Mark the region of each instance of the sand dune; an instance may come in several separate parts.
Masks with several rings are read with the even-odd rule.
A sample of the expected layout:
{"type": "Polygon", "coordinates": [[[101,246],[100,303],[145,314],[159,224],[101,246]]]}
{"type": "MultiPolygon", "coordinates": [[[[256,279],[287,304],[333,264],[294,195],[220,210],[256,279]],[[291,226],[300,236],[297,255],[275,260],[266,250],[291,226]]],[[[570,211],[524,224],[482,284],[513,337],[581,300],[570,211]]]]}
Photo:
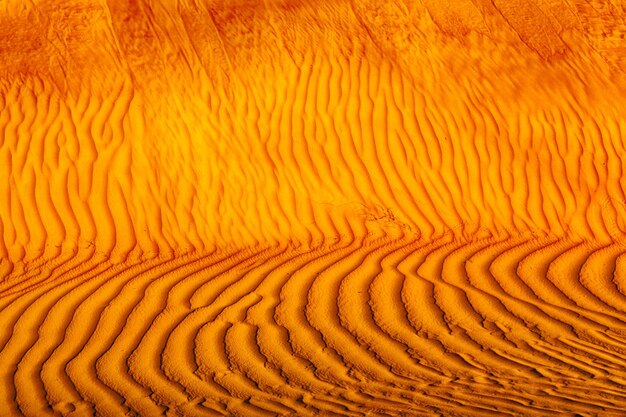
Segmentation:
{"type": "Polygon", "coordinates": [[[626,414],[626,202],[623,153],[626,134],[626,4],[621,1],[499,0],[399,1],[69,0],[1,1],[0,6],[0,260],[0,416],[246,416],[494,416],[620,416],[626,414]]]}
{"type": "Polygon", "coordinates": [[[625,295],[619,268],[624,250],[620,245],[599,246],[584,242],[532,238],[457,240],[450,237],[426,242],[404,238],[390,242],[385,239],[361,240],[314,248],[274,247],[120,264],[103,264],[73,280],[54,280],[35,289],[2,297],[0,361],[4,377],[0,389],[6,415],[161,415],[473,415],[550,415],[564,412],[573,415],[621,415],[624,408],[626,329],[624,303],[615,306],[625,295]]]}

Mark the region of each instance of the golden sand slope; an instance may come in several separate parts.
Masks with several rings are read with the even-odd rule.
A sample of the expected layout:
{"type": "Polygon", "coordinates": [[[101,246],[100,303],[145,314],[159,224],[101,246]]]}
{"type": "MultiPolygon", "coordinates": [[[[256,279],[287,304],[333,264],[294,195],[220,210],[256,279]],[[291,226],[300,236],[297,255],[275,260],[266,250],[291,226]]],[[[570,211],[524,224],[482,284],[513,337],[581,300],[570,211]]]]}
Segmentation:
{"type": "Polygon", "coordinates": [[[626,3],[620,0],[323,0],[5,0],[0,7],[0,416],[228,416],[317,415],[340,416],[625,415],[626,405],[626,49],[626,3]]]}
{"type": "Polygon", "coordinates": [[[421,416],[566,415],[621,416],[626,408],[626,324],[626,265],[623,246],[520,237],[509,239],[477,239],[468,243],[445,238],[426,243],[407,239],[355,241],[317,248],[272,247],[122,264],[100,263],[58,268],[47,283],[20,294],[5,294],[0,301],[0,362],[3,376],[0,388],[3,415],[45,416],[50,415],[234,416],[311,415],[346,416],[421,416]]]}

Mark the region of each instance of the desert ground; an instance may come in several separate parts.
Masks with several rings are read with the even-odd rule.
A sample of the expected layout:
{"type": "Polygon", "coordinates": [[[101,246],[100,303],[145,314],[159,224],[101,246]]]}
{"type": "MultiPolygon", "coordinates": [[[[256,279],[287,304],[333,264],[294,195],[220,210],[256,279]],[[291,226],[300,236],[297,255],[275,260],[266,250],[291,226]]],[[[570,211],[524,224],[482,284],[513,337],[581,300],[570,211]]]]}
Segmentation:
{"type": "Polygon", "coordinates": [[[168,417],[445,416],[626,416],[626,0],[5,0],[0,2],[0,417],[164,416],[168,417]]]}

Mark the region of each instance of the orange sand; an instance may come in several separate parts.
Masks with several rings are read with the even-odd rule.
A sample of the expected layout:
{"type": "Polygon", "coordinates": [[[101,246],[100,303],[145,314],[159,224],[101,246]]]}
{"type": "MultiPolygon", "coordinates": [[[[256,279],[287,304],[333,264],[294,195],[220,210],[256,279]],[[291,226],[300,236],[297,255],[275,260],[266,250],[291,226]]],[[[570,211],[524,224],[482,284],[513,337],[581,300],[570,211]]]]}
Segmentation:
{"type": "Polygon", "coordinates": [[[6,0],[0,2],[0,416],[553,416],[626,416],[626,0],[6,0]]]}

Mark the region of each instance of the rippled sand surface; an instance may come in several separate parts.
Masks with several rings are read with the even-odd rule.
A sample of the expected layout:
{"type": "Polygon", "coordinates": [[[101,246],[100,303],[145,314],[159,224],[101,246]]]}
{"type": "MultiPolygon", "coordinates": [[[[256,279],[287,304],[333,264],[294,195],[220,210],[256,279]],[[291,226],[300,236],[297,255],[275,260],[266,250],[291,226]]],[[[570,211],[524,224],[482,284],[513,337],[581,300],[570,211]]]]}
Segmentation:
{"type": "Polygon", "coordinates": [[[239,416],[626,416],[626,2],[618,0],[0,0],[0,416],[239,416]]]}

